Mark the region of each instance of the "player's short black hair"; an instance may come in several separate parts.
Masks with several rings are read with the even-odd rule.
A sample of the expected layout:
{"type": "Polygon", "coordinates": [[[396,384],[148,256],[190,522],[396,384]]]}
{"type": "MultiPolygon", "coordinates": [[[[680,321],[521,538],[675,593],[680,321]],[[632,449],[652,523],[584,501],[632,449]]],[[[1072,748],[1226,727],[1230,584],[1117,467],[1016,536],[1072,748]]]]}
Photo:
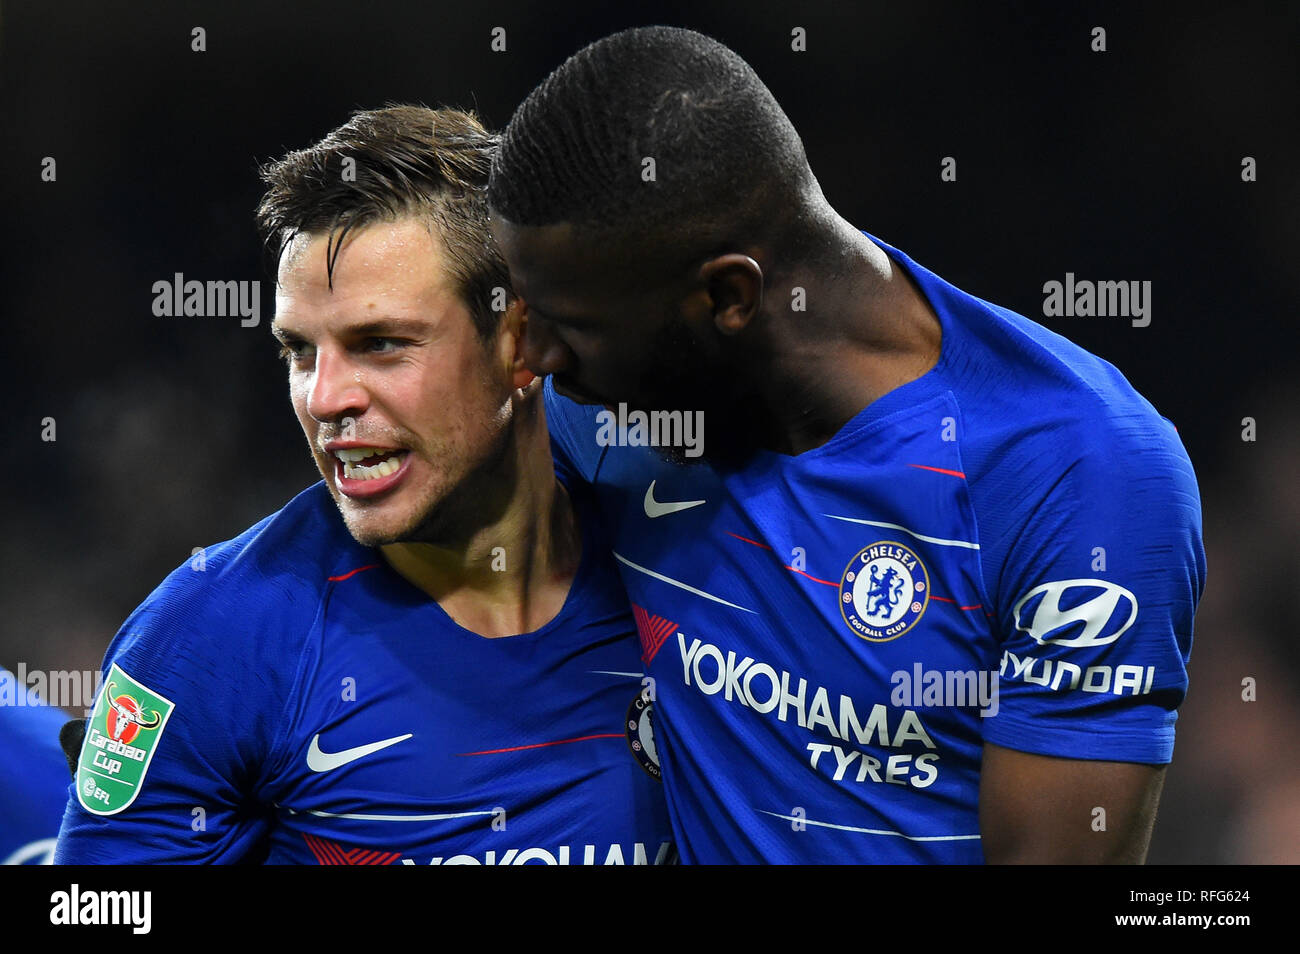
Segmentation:
{"type": "Polygon", "coordinates": [[[602,233],[618,231],[657,240],[668,238],[692,244],[716,241],[725,233],[786,239],[803,224],[805,190],[813,180],[801,139],[767,87],[740,56],[716,40],[690,30],[670,27],[642,27],[619,32],[587,46],[564,62],[521,103],[504,131],[489,181],[488,198],[493,211],[514,224],[530,226],[569,222],[602,233]],[[646,159],[654,159],[654,181],[645,181],[646,159]]]}
{"type": "Polygon", "coordinates": [[[451,108],[434,109],[416,105],[393,105],[359,112],[315,145],[296,151],[260,169],[267,189],[257,210],[257,225],[275,266],[294,237],[303,232],[329,235],[327,266],[330,284],[339,249],[349,230],[409,215],[424,217],[436,231],[446,252],[447,269],[471,312],[478,334],[486,340],[498,326],[500,313],[492,308],[495,287],[510,289],[508,269],[488,229],[486,184],[498,136],[484,128],[475,113],[451,108]]]}

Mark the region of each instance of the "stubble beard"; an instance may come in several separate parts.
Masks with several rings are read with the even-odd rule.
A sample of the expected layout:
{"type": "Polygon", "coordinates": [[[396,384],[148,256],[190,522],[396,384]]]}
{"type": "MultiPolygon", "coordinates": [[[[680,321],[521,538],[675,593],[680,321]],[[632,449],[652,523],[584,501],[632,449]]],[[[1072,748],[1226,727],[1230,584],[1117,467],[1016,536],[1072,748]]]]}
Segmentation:
{"type": "Polygon", "coordinates": [[[449,480],[412,518],[400,532],[376,545],[395,543],[425,543],[454,548],[462,546],[479,530],[496,520],[508,505],[516,474],[512,449],[516,440],[513,425],[496,430],[475,460],[469,463],[457,479],[449,480]]]}
{"type": "MultiPolygon", "coordinates": [[[[411,447],[428,469],[428,477],[415,495],[419,501],[414,512],[396,528],[365,533],[362,526],[355,527],[345,519],[350,533],[363,545],[375,547],[399,543],[426,543],[453,548],[463,545],[477,532],[500,516],[508,504],[517,475],[514,451],[516,441],[515,416],[504,402],[483,426],[486,433],[476,441],[455,447],[448,441],[431,448],[411,447]],[[463,461],[457,472],[447,473],[447,461],[463,461]]],[[[418,488],[410,486],[404,489],[407,493],[418,488]]]]}
{"type": "MultiPolygon", "coordinates": [[[[377,511],[392,506],[387,500],[372,502],[355,500],[342,494],[331,472],[326,482],[345,527],[356,542],[362,546],[375,547],[398,543],[422,542],[443,544],[454,539],[470,524],[482,522],[483,497],[490,496],[490,486],[500,481],[493,473],[502,467],[502,461],[512,440],[512,428],[507,420],[504,426],[494,426],[486,444],[479,444],[476,457],[454,472],[447,472],[447,462],[465,458],[471,448],[444,441],[432,446],[420,442],[409,432],[393,429],[379,433],[369,432],[358,439],[375,441],[376,446],[402,446],[424,472],[423,483],[415,483],[417,476],[409,473],[394,493],[414,501],[408,514],[379,517],[377,511]]],[[[333,454],[317,460],[318,468],[333,467],[333,454]]]]}
{"type": "Polygon", "coordinates": [[[666,462],[679,466],[708,465],[724,468],[740,468],[763,445],[754,414],[746,413],[747,399],[745,391],[748,385],[736,370],[718,357],[710,355],[708,348],[683,321],[674,321],[666,324],[653,341],[645,368],[640,377],[636,404],[629,402],[629,411],[638,409],[648,413],[658,410],[681,411],[684,415],[702,411],[704,428],[703,453],[696,457],[686,456],[686,447],[658,446],[652,449],[666,462]]]}

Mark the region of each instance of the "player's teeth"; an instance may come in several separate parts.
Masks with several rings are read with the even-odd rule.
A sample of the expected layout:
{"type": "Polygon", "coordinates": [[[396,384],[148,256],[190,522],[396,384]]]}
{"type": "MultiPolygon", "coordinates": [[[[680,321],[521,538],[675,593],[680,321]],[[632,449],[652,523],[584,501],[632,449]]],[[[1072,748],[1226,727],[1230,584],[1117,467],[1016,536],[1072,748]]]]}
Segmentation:
{"type": "Polygon", "coordinates": [[[357,448],[342,448],[335,451],[336,456],[341,460],[345,462],[358,462],[368,457],[383,453],[383,449],[371,447],[359,447],[357,448]]]}
{"type": "Polygon", "coordinates": [[[388,476],[397,471],[400,467],[398,456],[394,455],[381,461],[374,465],[363,465],[346,461],[343,462],[343,472],[345,477],[355,480],[368,480],[388,476]]]}

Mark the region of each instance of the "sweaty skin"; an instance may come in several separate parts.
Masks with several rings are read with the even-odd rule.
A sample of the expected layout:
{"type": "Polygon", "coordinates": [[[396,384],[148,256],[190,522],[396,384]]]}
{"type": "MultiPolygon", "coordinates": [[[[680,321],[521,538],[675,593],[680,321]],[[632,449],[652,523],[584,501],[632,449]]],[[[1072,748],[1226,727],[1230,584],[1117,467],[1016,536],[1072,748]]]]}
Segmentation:
{"type": "Polygon", "coordinates": [[[326,271],[326,235],[298,235],[283,257],[279,271],[274,333],[285,347],[291,400],[317,465],[351,533],[359,542],[378,547],[395,570],[434,599],[464,628],[488,637],[535,631],[560,612],[578,564],[581,544],[572,509],[553,472],[539,382],[524,365],[517,346],[523,322],[519,307],[509,310],[489,342],[480,341],[467,306],[447,275],[440,242],[422,221],[409,218],[374,224],[349,234],[334,267],[332,286],[326,271]],[[373,485],[345,478],[335,454],[338,446],[373,446],[394,453],[402,469],[373,485]]]}
{"type": "Polygon", "coordinates": [[[980,818],[983,849],[988,863],[1104,863],[1141,864],[1145,861],[1167,766],[1116,762],[1071,760],[1024,753],[985,743],[981,775],[980,818]]]}

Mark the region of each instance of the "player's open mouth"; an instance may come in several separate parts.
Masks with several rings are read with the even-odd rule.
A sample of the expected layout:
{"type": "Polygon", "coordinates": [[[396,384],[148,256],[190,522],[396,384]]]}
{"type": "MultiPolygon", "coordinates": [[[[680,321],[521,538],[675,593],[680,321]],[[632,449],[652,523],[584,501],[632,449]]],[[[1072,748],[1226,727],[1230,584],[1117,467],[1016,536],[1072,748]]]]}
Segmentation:
{"type": "Polygon", "coordinates": [[[335,460],[336,482],[341,492],[350,497],[369,496],[385,491],[396,484],[406,472],[410,454],[408,450],[360,446],[347,448],[336,448],[330,451],[335,460]]]}

